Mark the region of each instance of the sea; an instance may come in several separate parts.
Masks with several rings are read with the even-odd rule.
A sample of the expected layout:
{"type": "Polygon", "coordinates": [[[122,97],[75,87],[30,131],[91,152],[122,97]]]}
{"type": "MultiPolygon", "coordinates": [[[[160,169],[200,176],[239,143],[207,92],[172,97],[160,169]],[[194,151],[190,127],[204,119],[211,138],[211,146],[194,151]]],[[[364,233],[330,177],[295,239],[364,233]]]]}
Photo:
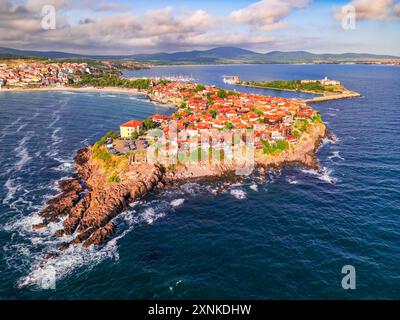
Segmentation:
{"type": "Polygon", "coordinates": [[[324,141],[318,152],[321,168],[319,172],[295,166],[268,172],[264,182],[253,175],[236,184],[226,181],[189,181],[172,189],[151,194],[114,219],[118,229],[117,234],[102,246],[88,250],[72,247],[53,260],[45,257],[63,241],[51,235],[61,224],[52,224],[40,231],[32,231],[32,225],[40,221],[38,214],[46,201],[59,194],[58,182],[74,173],[73,156],[80,147],[93,143],[110,130],[118,130],[120,124],[131,119],[144,119],[153,114],[171,114],[174,109],[149,102],[144,96],[121,94],[70,92],[0,92],[0,299],[325,299],[400,299],[400,67],[378,65],[333,65],[264,65],[155,67],[149,70],[129,71],[125,76],[136,77],[161,76],[190,76],[200,83],[216,85],[228,89],[282,97],[309,98],[307,94],[232,86],[223,83],[223,76],[238,75],[242,80],[321,79],[326,76],[343,82],[345,86],[362,94],[360,98],[319,103],[313,105],[321,114],[333,137],[324,141]],[[343,288],[345,266],[353,266],[355,289],[343,288]],[[215,192],[223,186],[223,193],[215,192]]]}

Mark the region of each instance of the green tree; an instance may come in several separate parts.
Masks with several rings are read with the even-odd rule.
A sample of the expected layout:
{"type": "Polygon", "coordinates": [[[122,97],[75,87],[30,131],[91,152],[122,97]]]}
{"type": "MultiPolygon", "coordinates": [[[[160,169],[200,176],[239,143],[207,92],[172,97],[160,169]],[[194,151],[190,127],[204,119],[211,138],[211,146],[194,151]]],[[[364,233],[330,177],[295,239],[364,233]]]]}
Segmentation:
{"type": "Polygon", "coordinates": [[[216,119],[217,115],[217,111],[214,109],[210,109],[209,112],[212,117],[212,118],[216,119]]]}
{"type": "Polygon", "coordinates": [[[234,129],[234,125],[231,123],[227,121],[226,123],[225,121],[225,126],[223,127],[227,130],[231,130],[234,129]]]}
{"type": "Polygon", "coordinates": [[[200,84],[198,84],[195,90],[198,92],[203,91],[206,89],[204,85],[200,84]]]}
{"type": "Polygon", "coordinates": [[[217,96],[221,99],[226,99],[228,97],[228,93],[223,89],[219,89],[217,92],[217,96]]]}
{"type": "Polygon", "coordinates": [[[139,135],[136,131],[134,132],[132,132],[131,137],[134,141],[135,140],[138,139],[139,135]]]}
{"type": "Polygon", "coordinates": [[[152,129],[156,127],[157,125],[152,119],[149,119],[145,120],[143,124],[146,131],[152,129]]]}

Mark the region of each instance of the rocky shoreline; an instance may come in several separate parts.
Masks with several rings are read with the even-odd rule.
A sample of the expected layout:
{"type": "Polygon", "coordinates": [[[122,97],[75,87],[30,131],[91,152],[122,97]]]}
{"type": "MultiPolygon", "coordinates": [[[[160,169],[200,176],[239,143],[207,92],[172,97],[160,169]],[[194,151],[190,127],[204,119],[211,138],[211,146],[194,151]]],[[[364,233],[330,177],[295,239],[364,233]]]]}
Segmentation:
{"type": "MultiPolygon", "coordinates": [[[[195,172],[192,167],[180,167],[171,171],[158,164],[140,163],[128,166],[125,179],[118,183],[108,183],[106,175],[92,156],[92,147],[80,149],[75,157],[75,164],[76,172],[70,179],[59,181],[61,194],[48,201],[45,208],[38,214],[44,219],[41,223],[33,226],[34,231],[45,227],[50,223],[62,221],[63,228],[55,232],[56,237],[69,236],[70,241],[64,243],[58,248],[62,251],[73,245],[81,245],[85,248],[95,245],[100,245],[107,239],[114,235],[116,228],[112,221],[112,219],[128,208],[129,204],[142,198],[156,189],[162,189],[190,179],[217,179],[226,178],[231,180],[239,178],[234,173],[234,168],[230,166],[219,165],[212,167],[205,165],[201,171],[197,163],[195,172]]],[[[256,158],[255,167],[261,177],[265,176],[265,171],[289,165],[299,164],[306,167],[318,170],[319,164],[316,153],[323,140],[329,134],[324,124],[317,124],[310,129],[313,129],[294,146],[278,155],[265,155],[256,158]]]]}

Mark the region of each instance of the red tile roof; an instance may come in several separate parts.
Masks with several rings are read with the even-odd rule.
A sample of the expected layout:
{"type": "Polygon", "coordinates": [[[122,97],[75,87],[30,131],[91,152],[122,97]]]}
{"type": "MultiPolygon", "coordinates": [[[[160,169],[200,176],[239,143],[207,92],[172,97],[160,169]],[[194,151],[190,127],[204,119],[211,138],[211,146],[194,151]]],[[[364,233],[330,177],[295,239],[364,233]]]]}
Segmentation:
{"type": "Polygon", "coordinates": [[[142,125],[143,123],[143,121],[133,120],[130,121],[126,123],[121,125],[123,127],[138,127],[142,125]]]}

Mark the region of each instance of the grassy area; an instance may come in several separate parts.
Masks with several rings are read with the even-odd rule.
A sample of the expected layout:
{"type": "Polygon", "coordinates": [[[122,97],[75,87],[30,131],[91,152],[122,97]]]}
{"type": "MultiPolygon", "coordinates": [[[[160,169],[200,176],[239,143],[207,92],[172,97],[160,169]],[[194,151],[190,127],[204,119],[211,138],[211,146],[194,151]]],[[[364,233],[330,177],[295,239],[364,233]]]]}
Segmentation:
{"type": "Polygon", "coordinates": [[[279,153],[287,149],[288,149],[289,145],[287,141],[278,141],[273,145],[271,145],[268,141],[264,140],[266,141],[262,141],[263,145],[263,153],[266,154],[270,154],[279,153]]]}
{"type": "Polygon", "coordinates": [[[317,93],[322,94],[326,92],[335,93],[341,93],[346,90],[343,86],[337,85],[333,86],[325,86],[319,83],[302,83],[301,80],[294,80],[290,81],[276,80],[277,81],[265,82],[257,82],[253,81],[247,82],[242,83],[246,85],[255,86],[269,88],[281,90],[286,90],[303,91],[317,93]]]}
{"type": "Polygon", "coordinates": [[[128,165],[128,160],[129,156],[117,156],[110,153],[107,149],[105,145],[106,144],[107,136],[111,136],[116,133],[110,132],[106,136],[102,137],[99,141],[95,143],[92,149],[92,157],[95,162],[100,166],[100,170],[105,174],[108,183],[119,183],[122,181],[124,173],[128,165]]]}

